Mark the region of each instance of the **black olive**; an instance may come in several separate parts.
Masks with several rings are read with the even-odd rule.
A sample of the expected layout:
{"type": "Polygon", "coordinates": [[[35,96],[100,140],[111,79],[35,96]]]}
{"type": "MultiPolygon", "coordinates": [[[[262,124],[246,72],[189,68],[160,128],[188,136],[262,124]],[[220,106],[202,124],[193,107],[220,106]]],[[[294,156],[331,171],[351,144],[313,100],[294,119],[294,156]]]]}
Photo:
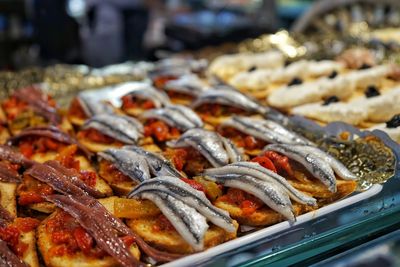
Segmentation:
{"type": "Polygon", "coordinates": [[[400,126],[400,114],[396,114],[398,115],[393,116],[390,120],[386,122],[386,127],[389,128],[396,128],[400,126]]]}
{"type": "Polygon", "coordinates": [[[371,65],[367,64],[368,63],[363,63],[359,69],[361,70],[371,68],[371,65]]]}
{"type": "Polygon", "coordinates": [[[288,84],[288,86],[297,85],[302,84],[303,80],[298,77],[294,77],[288,84]]]}
{"type": "Polygon", "coordinates": [[[368,86],[366,92],[365,90],[365,95],[367,98],[376,97],[374,96],[379,96],[380,94],[380,93],[377,88],[377,87],[373,85],[369,85],[371,86],[368,86]]]}
{"type": "Polygon", "coordinates": [[[338,102],[341,100],[336,96],[332,96],[328,97],[327,99],[325,99],[323,104],[321,105],[325,106],[329,105],[329,104],[338,102]]]}
{"type": "Polygon", "coordinates": [[[335,78],[338,74],[339,73],[335,70],[333,71],[332,72],[328,77],[330,79],[331,79],[335,78]]]}
{"type": "Polygon", "coordinates": [[[248,69],[248,72],[252,72],[258,69],[257,68],[256,66],[252,66],[252,67],[248,69]]]}

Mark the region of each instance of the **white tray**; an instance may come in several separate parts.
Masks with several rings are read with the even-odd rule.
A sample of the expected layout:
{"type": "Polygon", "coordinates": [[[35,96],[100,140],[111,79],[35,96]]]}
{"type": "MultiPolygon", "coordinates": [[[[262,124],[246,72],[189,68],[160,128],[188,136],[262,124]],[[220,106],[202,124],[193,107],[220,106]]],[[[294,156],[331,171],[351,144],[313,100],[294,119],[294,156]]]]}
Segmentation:
{"type": "Polygon", "coordinates": [[[363,192],[352,195],[346,198],[323,207],[317,210],[306,213],[297,217],[296,223],[291,224],[287,221],[276,224],[227,242],[206,250],[206,251],[194,254],[162,265],[164,267],[176,267],[197,266],[214,257],[220,254],[237,249],[238,248],[260,240],[272,235],[289,229],[295,226],[323,216],[327,214],[353,204],[369,198],[377,194],[381,191],[383,186],[378,184],[375,184],[369,189],[363,192]]]}

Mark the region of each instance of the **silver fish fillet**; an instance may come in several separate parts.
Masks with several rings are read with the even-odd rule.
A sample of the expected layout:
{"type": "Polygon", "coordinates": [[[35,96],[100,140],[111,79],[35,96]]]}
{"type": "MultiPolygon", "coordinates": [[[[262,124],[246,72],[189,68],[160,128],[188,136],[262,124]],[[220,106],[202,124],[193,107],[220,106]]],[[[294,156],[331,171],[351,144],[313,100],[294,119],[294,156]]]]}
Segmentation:
{"type": "Polygon", "coordinates": [[[204,124],[200,117],[191,109],[185,106],[181,105],[169,105],[168,108],[176,111],[180,113],[184,116],[190,121],[197,127],[200,128],[204,126],[204,124]]]}
{"type": "Polygon", "coordinates": [[[222,123],[219,127],[231,127],[252,136],[264,141],[271,143],[298,144],[305,144],[310,142],[298,135],[289,131],[282,126],[277,123],[272,121],[259,118],[254,118],[242,116],[233,116],[222,123]]]}
{"type": "Polygon", "coordinates": [[[241,161],[243,162],[238,162],[218,168],[213,168],[205,170],[203,174],[210,176],[228,174],[246,175],[273,183],[280,187],[289,194],[290,198],[299,203],[307,205],[314,206],[317,204],[315,199],[299,191],[295,188],[283,177],[278,174],[263,167],[257,163],[253,162],[245,162],[241,161]]]}
{"type": "Polygon", "coordinates": [[[210,131],[198,128],[194,128],[196,129],[191,129],[185,132],[179,139],[175,141],[167,142],[167,145],[174,148],[188,147],[192,147],[197,150],[215,167],[223,166],[229,163],[229,156],[224,147],[221,136],[215,132],[210,131]]]}
{"type": "Polygon", "coordinates": [[[336,192],[336,178],[332,169],[330,165],[313,154],[303,149],[299,146],[280,144],[274,144],[268,145],[264,148],[265,151],[269,150],[277,152],[282,154],[302,164],[305,168],[325,185],[326,185],[331,192],[336,192]]]}
{"type": "Polygon", "coordinates": [[[175,127],[183,131],[193,128],[196,128],[196,125],[180,112],[176,110],[166,107],[167,108],[153,109],[144,112],[139,116],[143,119],[157,119],[163,121],[172,127],[175,127]]]}
{"type": "Polygon", "coordinates": [[[136,146],[125,146],[121,149],[132,151],[131,152],[137,153],[138,156],[142,156],[147,162],[151,172],[154,176],[166,176],[183,177],[184,175],[177,170],[170,161],[169,161],[162,156],[158,154],[147,151],[140,147],[136,146]]]}
{"type": "Polygon", "coordinates": [[[320,158],[322,160],[328,163],[334,171],[338,176],[345,180],[357,180],[358,178],[357,176],[350,171],[347,167],[343,165],[343,163],[338,160],[337,159],[326,152],[316,147],[308,146],[300,146],[298,147],[309,152],[320,158]]]}
{"type": "Polygon", "coordinates": [[[177,79],[166,82],[164,89],[167,91],[173,91],[188,94],[194,96],[198,96],[206,90],[206,86],[203,83],[196,75],[192,74],[185,74],[187,75],[183,75],[177,79]]]}
{"type": "Polygon", "coordinates": [[[148,190],[134,196],[147,199],[155,203],[160,210],[164,214],[184,240],[196,251],[200,251],[204,249],[204,237],[209,227],[204,216],[199,213],[193,208],[181,201],[168,194],[167,192],[154,191],[148,190]]]}
{"type": "Polygon", "coordinates": [[[192,103],[191,107],[195,109],[196,108],[204,104],[208,103],[212,104],[213,103],[221,104],[235,107],[240,108],[246,111],[262,114],[266,114],[270,109],[262,106],[238,91],[223,89],[209,89],[202,94],[192,103]]]}
{"type": "Polygon", "coordinates": [[[206,197],[204,193],[193,188],[189,185],[181,180],[175,177],[162,176],[143,182],[128,194],[128,198],[146,190],[160,190],[161,192],[165,192],[195,209],[213,223],[229,232],[235,232],[236,230],[232,220],[227,212],[214,206],[206,197]]]}
{"type": "Polygon", "coordinates": [[[243,153],[239,150],[239,148],[234,145],[232,141],[226,138],[222,137],[221,138],[221,139],[224,145],[224,147],[229,157],[229,161],[231,162],[235,162],[242,161],[244,157],[243,153]]]}
{"type": "Polygon", "coordinates": [[[155,88],[151,86],[142,86],[144,87],[139,87],[134,89],[130,91],[127,95],[135,96],[141,99],[144,99],[151,100],[156,108],[159,108],[164,107],[170,104],[170,100],[168,96],[165,92],[158,90],[155,88]]]}
{"type": "Polygon", "coordinates": [[[111,106],[103,102],[90,97],[84,94],[80,94],[76,97],[79,103],[87,117],[91,117],[95,115],[102,114],[110,114],[114,112],[111,106]]]}
{"type": "Polygon", "coordinates": [[[134,152],[128,150],[118,149],[109,149],[98,153],[98,156],[110,162],[120,171],[127,176],[131,178],[131,179],[140,183],[151,178],[149,168],[147,161],[143,157],[139,156],[134,152]]]}
{"type": "Polygon", "coordinates": [[[102,114],[94,116],[85,122],[83,129],[93,128],[115,139],[127,144],[135,144],[139,138],[143,136],[143,127],[140,122],[133,118],[126,116],[122,115],[102,114]]]}
{"type": "Polygon", "coordinates": [[[246,175],[242,175],[224,174],[225,175],[205,176],[205,178],[222,184],[227,187],[231,187],[235,188],[240,189],[255,196],[265,203],[269,207],[277,212],[281,214],[290,221],[293,222],[295,221],[295,216],[293,212],[293,207],[288,195],[282,188],[273,183],[246,175]]]}

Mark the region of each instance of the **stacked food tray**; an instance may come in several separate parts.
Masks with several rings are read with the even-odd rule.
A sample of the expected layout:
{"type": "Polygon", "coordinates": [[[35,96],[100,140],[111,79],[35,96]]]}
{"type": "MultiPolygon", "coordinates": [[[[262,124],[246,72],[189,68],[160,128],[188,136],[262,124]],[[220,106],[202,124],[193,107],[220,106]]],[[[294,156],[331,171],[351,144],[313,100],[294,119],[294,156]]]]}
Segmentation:
{"type": "MultiPolygon", "coordinates": [[[[252,248],[259,242],[271,244],[273,236],[290,234],[297,229],[311,229],[317,236],[344,225],[352,226],[348,219],[325,224],[326,218],[350,213],[356,221],[361,221],[368,214],[348,210],[376,203],[376,199],[389,194],[385,185],[394,183],[389,192],[399,187],[397,179],[392,179],[383,186],[379,185],[397,174],[398,145],[382,131],[362,132],[348,124],[341,122],[322,126],[305,118],[289,116],[295,111],[289,99],[303,99],[302,104],[316,103],[322,107],[336,105],[337,100],[362,101],[371,109],[378,105],[387,107],[394,96],[385,98],[373,106],[369,101],[380,97],[376,93],[396,95],[396,90],[390,88],[397,83],[396,66],[375,66],[377,62],[361,60],[360,66],[351,66],[358,54],[345,55],[341,61],[301,61],[285,66],[285,58],[279,51],[260,54],[243,54],[216,59],[210,66],[203,60],[169,59],[155,63],[142,82],[127,82],[95,90],[82,91],[76,94],[67,109],[60,109],[45,84],[18,89],[2,101],[0,160],[1,247],[3,263],[13,266],[31,265],[62,266],[139,266],[145,263],[190,266],[224,260],[225,265],[239,263],[246,258],[226,259],[228,254],[252,248]],[[255,73],[263,77],[260,82],[250,83],[255,73]],[[370,96],[361,94],[366,87],[370,96]],[[300,87],[306,83],[318,85],[300,87]]],[[[366,114],[362,123],[368,123],[372,115],[383,121],[399,112],[393,104],[380,118],[378,112],[366,114]]],[[[298,240],[298,235],[279,242],[294,245],[298,240]]],[[[331,122],[317,117],[308,116],[326,123],[331,122]]]]}

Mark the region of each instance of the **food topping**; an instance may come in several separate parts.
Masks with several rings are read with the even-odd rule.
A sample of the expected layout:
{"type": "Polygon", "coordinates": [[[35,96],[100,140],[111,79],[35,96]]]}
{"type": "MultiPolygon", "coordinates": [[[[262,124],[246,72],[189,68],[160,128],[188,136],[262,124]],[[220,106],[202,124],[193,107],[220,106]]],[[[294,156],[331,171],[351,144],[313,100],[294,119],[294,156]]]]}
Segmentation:
{"type": "Polygon", "coordinates": [[[373,85],[369,85],[371,86],[368,86],[366,92],[365,90],[365,95],[367,98],[376,97],[374,96],[379,96],[380,94],[380,93],[377,88],[377,87],[373,85]]]}
{"type": "Polygon", "coordinates": [[[398,115],[393,116],[390,120],[386,122],[386,127],[389,128],[396,128],[400,126],[400,114],[396,114],[398,115]]]}
{"type": "Polygon", "coordinates": [[[326,98],[323,103],[322,105],[325,106],[332,104],[330,103],[335,103],[340,101],[338,97],[336,96],[329,96],[331,97],[326,98]]]}

